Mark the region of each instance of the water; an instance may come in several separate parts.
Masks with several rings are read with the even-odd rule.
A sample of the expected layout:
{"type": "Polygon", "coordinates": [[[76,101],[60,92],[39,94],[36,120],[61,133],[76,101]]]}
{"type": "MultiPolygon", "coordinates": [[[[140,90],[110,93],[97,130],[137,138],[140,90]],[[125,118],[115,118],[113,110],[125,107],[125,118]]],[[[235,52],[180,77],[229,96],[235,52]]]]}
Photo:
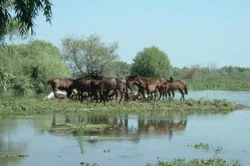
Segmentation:
{"type": "MultiPolygon", "coordinates": [[[[171,161],[175,158],[182,158],[191,159],[195,157],[209,157],[213,155],[213,152],[205,152],[186,146],[188,144],[207,143],[215,147],[222,146],[223,150],[220,156],[226,159],[239,159],[244,166],[250,164],[250,114],[249,107],[241,111],[236,111],[226,115],[190,115],[186,116],[182,114],[162,116],[154,116],[146,115],[142,116],[130,115],[110,116],[102,117],[70,116],[56,115],[56,122],[64,122],[67,117],[72,122],[80,119],[84,121],[88,120],[94,123],[108,123],[113,125],[113,129],[107,133],[99,135],[95,133],[84,135],[84,140],[79,140],[83,147],[83,154],[81,154],[78,137],[71,134],[54,134],[44,129],[51,126],[53,120],[53,116],[25,117],[19,117],[3,119],[3,121],[0,116],[0,155],[15,154],[27,154],[28,157],[14,160],[0,159],[0,166],[11,166],[15,165],[20,166],[42,166],[46,165],[51,166],[69,166],[80,165],[80,162],[99,163],[97,164],[111,166],[144,165],[147,163],[155,163],[159,160],[166,160],[171,161]],[[104,139],[96,141],[92,139],[95,137],[104,139]]],[[[206,99],[225,99],[243,104],[250,105],[250,95],[246,92],[208,91],[190,91],[187,98],[199,99],[203,97],[206,99]]],[[[176,98],[181,96],[176,93],[176,98]]]]}

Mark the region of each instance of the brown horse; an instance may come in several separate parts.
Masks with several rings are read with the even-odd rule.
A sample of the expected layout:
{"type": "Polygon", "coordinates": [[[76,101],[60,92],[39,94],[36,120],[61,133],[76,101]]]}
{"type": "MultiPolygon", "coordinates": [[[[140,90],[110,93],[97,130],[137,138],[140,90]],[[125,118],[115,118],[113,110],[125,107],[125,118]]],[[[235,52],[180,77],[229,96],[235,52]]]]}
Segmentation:
{"type": "Polygon", "coordinates": [[[83,93],[86,92],[88,93],[88,97],[91,96],[95,97],[96,100],[98,100],[97,88],[99,83],[100,83],[101,80],[96,80],[81,78],[77,78],[79,79],[74,80],[74,88],[76,88],[78,92],[78,99],[82,102],[84,98],[83,93]]]}
{"type": "Polygon", "coordinates": [[[151,80],[150,78],[148,82],[147,80],[147,90],[150,94],[151,92],[151,97],[152,99],[154,94],[154,100],[156,100],[158,91],[160,94],[159,98],[158,99],[159,101],[162,97],[163,100],[165,95],[164,91],[165,87],[166,89],[166,84],[167,84],[172,81],[167,80],[164,78],[151,78],[151,80]]]}
{"type": "Polygon", "coordinates": [[[170,92],[171,90],[173,97],[175,96],[174,92],[175,90],[179,90],[179,92],[180,92],[182,96],[181,96],[180,100],[185,100],[184,94],[188,95],[186,94],[188,94],[187,86],[184,80],[173,80],[172,76],[171,78],[170,76],[170,80],[173,82],[169,83],[169,89],[168,93],[170,94],[169,90],[170,92]]]}
{"type": "Polygon", "coordinates": [[[55,79],[51,79],[47,81],[47,84],[50,84],[51,86],[55,96],[56,96],[56,90],[63,90],[67,92],[67,96],[69,99],[71,95],[74,88],[73,89],[73,85],[74,79],[72,78],[53,78],[55,79]]]}
{"type": "Polygon", "coordinates": [[[100,82],[98,85],[99,92],[102,102],[103,100],[104,105],[108,99],[108,95],[111,90],[118,90],[118,91],[120,94],[121,95],[119,103],[121,102],[125,93],[125,98],[128,98],[128,89],[131,89],[131,86],[128,80],[124,78],[108,77],[104,77],[100,82]]]}
{"type": "Polygon", "coordinates": [[[145,93],[148,92],[147,86],[146,84],[148,79],[146,78],[144,78],[137,74],[129,76],[126,77],[130,83],[131,86],[136,85],[138,88],[138,93],[142,95],[144,100],[145,99],[146,99],[145,93]]]}

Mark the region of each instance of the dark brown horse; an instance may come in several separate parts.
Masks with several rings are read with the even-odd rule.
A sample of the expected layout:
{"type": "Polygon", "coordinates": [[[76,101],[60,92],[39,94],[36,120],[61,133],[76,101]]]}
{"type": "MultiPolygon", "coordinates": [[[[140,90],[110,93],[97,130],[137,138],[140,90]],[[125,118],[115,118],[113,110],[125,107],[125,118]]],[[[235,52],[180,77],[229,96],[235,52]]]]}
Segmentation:
{"type": "Polygon", "coordinates": [[[174,92],[175,90],[179,90],[179,92],[180,92],[182,96],[181,96],[180,100],[185,100],[184,94],[188,95],[186,94],[188,94],[187,86],[184,80],[173,80],[172,76],[171,78],[170,76],[170,80],[173,82],[169,83],[169,89],[168,94],[170,90],[172,93],[173,98],[175,96],[174,92]]]}
{"type": "Polygon", "coordinates": [[[46,82],[51,85],[53,91],[55,96],[56,96],[56,90],[63,90],[67,92],[67,96],[69,99],[71,95],[74,88],[73,89],[73,85],[74,79],[72,78],[53,78],[55,79],[51,79],[46,82]]]}
{"type": "Polygon", "coordinates": [[[108,95],[111,90],[118,90],[118,91],[120,94],[121,95],[119,103],[120,102],[121,102],[125,94],[125,98],[128,98],[128,89],[132,89],[131,88],[130,84],[128,80],[124,78],[108,77],[104,77],[100,82],[98,85],[99,92],[102,102],[103,100],[104,105],[105,103],[108,99],[108,95]]]}
{"type": "Polygon", "coordinates": [[[79,79],[74,80],[74,88],[76,88],[78,92],[78,99],[82,102],[84,98],[83,94],[84,92],[88,93],[88,97],[92,97],[93,96],[96,100],[96,101],[98,100],[98,96],[97,92],[98,84],[99,84],[101,80],[96,80],[81,78],[77,78],[79,79]]]}

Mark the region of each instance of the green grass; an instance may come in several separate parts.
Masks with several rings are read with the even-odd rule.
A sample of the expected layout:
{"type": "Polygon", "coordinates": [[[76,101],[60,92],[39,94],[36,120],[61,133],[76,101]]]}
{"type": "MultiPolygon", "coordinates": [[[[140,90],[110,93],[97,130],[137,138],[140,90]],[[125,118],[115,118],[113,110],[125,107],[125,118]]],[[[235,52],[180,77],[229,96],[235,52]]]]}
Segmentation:
{"type": "Polygon", "coordinates": [[[55,113],[68,114],[84,113],[89,114],[142,114],[146,113],[163,114],[171,112],[201,113],[227,113],[235,110],[244,108],[246,106],[237,104],[224,100],[211,100],[213,101],[205,100],[193,100],[191,99],[183,101],[176,100],[172,100],[156,102],[131,101],[118,103],[118,101],[112,101],[103,106],[103,103],[87,102],[82,103],[66,99],[65,100],[55,99],[49,101],[45,101],[36,99],[14,98],[10,98],[6,99],[0,99],[0,115],[6,116],[23,115],[51,114],[55,113]]]}
{"type": "Polygon", "coordinates": [[[187,80],[188,89],[197,90],[220,90],[239,91],[250,91],[250,79],[246,77],[226,77],[220,76],[222,77],[206,77],[199,79],[197,79],[187,80]]]}

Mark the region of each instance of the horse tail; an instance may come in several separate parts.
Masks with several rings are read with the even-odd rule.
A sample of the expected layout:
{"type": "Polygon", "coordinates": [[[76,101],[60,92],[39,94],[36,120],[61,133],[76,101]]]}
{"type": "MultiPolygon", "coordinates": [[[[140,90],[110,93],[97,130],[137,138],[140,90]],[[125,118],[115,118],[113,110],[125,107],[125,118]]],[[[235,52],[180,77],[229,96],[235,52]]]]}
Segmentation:
{"type": "Polygon", "coordinates": [[[184,89],[186,96],[188,94],[188,90],[186,85],[185,85],[184,89]]]}

